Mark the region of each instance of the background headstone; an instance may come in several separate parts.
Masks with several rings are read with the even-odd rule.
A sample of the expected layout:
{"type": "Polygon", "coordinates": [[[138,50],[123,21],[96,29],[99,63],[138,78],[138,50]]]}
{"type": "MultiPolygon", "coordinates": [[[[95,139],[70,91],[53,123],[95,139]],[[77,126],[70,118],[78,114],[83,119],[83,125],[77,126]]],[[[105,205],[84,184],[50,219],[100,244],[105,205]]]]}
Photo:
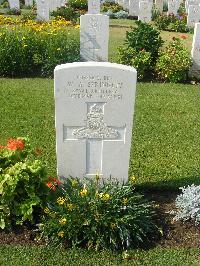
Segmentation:
{"type": "Polygon", "coordinates": [[[176,0],[168,0],[168,10],[167,14],[169,15],[172,14],[177,15],[177,13],[179,6],[179,2],[176,0]]]}
{"type": "Polygon", "coordinates": [[[42,21],[49,21],[49,11],[50,13],[49,6],[49,0],[37,0],[37,20],[42,21]]]}
{"type": "Polygon", "coordinates": [[[88,0],[88,14],[100,14],[100,1],[98,0],[88,0]]]}
{"type": "Polygon", "coordinates": [[[112,176],[121,180],[127,180],[128,176],[128,172],[132,132],[132,128],[136,83],[136,70],[132,67],[110,63],[90,62],[83,62],[81,63],[73,63],[61,65],[55,68],[55,96],[56,118],[56,143],[58,176],[68,177],[71,176],[80,178],[84,176],[93,177],[97,174],[107,177],[112,176]]]}
{"type": "Polygon", "coordinates": [[[28,6],[32,6],[33,4],[33,0],[25,0],[25,5],[28,6]]]}
{"type": "Polygon", "coordinates": [[[129,15],[132,16],[138,16],[139,14],[139,0],[129,0],[129,15]]]}
{"type": "Polygon", "coordinates": [[[89,0],[88,7],[88,14],[80,16],[80,56],[83,61],[108,61],[108,52],[109,32],[109,17],[106,15],[97,14],[98,11],[100,14],[100,1],[96,0],[89,0]]]}
{"type": "Polygon", "coordinates": [[[152,11],[151,13],[152,7],[152,2],[146,1],[140,1],[139,4],[139,11],[138,20],[148,23],[151,21],[152,11]]]}
{"type": "Polygon", "coordinates": [[[155,0],[155,6],[158,11],[162,14],[163,10],[163,0],[155,0]]]}
{"type": "Polygon", "coordinates": [[[9,5],[10,9],[13,9],[20,10],[20,4],[19,0],[9,0],[9,5]]]}
{"type": "Polygon", "coordinates": [[[200,79],[200,23],[196,23],[195,26],[193,38],[192,50],[191,53],[192,61],[192,65],[189,75],[198,79],[200,79]]]}
{"type": "Polygon", "coordinates": [[[195,23],[198,23],[200,20],[200,5],[189,5],[188,10],[187,22],[187,26],[190,28],[195,26],[195,23]]]}

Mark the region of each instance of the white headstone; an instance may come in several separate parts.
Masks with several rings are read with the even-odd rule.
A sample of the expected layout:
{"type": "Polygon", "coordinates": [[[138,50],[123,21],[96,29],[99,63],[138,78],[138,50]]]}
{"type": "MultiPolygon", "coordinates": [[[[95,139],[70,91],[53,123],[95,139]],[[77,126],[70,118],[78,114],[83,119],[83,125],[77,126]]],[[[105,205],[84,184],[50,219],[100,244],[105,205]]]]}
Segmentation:
{"type": "Polygon", "coordinates": [[[123,5],[122,5],[124,9],[129,10],[129,0],[123,0],[123,5]]]}
{"type": "Polygon", "coordinates": [[[129,15],[132,16],[138,16],[139,14],[139,0],[129,0],[129,15]]]}
{"type": "Polygon", "coordinates": [[[138,20],[148,23],[151,21],[152,11],[151,13],[152,7],[152,2],[148,1],[140,1],[139,4],[139,11],[138,20]]]}
{"type": "Polygon", "coordinates": [[[88,0],[88,14],[100,14],[100,1],[98,0],[88,0]]]}
{"type": "Polygon", "coordinates": [[[49,11],[50,13],[49,6],[49,0],[37,0],[37,20],[42,21],[49,21],[49,11]]]}
{"type": "Polygon", "coordinates": [[[92,15],[88,14],[80,16],[80,21],[80,55],[83,61],[108,61],[108,52],[109,30],[109,17],[105,15],[97,14],[92,15]]]}
{"type": "Polygon", "coordinates": [[[127,180],[132,133],[132,128],[136,83],[136,70],[132,67],[116,64],[101,62],[82,62],[80,63],[71,63],[58,66],[55,69],[55,97],[56,119],[56,134],[57,166],[58,176],[62,176],[67,177],[71,176],[80,178],[84,176],[93,177],[98,174],[107,177],[112,176],[121,180],[127,180]]]}
{"type": "Polygon", "coordinates": [[[200,23],[195,23],[194,35],[193,36],[193,41],[191,54],[192,60],[192,66],[190,72],[190,76],[196,77],[196,78],[200,79],[200,23]]]}
{"type": "Polygon", "coordinates": [[[188,13],[189,4],[190,5],[200,5],[200,0],[186,0],[185,3],[186,13],[188,13]]]}
{"type": "Polygon", "coordinates": [[[158,11],[162,14],[163,10],[163,0],[155,0],[155,6],[158,11]]]}
{"type": "Polygon", "coordinates": [[[187,22],[187,26],[190,28],[195,26],[195,22],[196,23],[200,22],[200,5],[189,5],[188,10],[187,22]]]}
{"type": "Polygon", "coordinates": [[[167,14],[169,15],[172,14],[177,15],[178,10],[179,6],[179,1],[175,0],[168,0],[168,10],[167,14]]]}
{"type": "Polygon", "coordinates": [[[33,0],[25,0],[25,5],[28,6],[32,6],[33,4],[33,0]]]}
{"type": "Polygon", "coordinates": [[[19,0],[9,0],[9,5],[10,9],[13,9],[20,10],[20,4],[19,0]]]}

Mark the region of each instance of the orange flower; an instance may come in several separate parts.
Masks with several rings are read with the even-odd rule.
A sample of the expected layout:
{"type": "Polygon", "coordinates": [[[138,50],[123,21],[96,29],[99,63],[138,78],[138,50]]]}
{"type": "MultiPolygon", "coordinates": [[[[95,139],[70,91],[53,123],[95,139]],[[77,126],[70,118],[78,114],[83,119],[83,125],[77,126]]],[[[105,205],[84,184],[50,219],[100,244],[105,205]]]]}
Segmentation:
{"type": "Polygon", "coordinates": [[[188,36],[184,35],[179,36],[183,39],[187,39],[187,37],[188,36]]]}
{"type": "Polygon", "coordinates": [[[56,189],[55,185],[51,182],[47,182],[46,185],[47,187],[54,191],[56,190],[56,189]]]}
{"type": "Polygon", "coordinates": [[[4,146],[0,146],[0,149],[4,149],[6,147],[4,146]]]}
{"type": "Polygon", "coordinates": [[[63,183],[56,178],[54,178],[50,176],[49,177],[49,181],[58,185],[61,185],[63,183]]]}
{"type": "Polygon", "coordinates": [[[19,139],[9,139],[7,143],[7,144],[6,148],[12,150],[23,150],[25,145],[24,144],[23,140],[19,139]]]}

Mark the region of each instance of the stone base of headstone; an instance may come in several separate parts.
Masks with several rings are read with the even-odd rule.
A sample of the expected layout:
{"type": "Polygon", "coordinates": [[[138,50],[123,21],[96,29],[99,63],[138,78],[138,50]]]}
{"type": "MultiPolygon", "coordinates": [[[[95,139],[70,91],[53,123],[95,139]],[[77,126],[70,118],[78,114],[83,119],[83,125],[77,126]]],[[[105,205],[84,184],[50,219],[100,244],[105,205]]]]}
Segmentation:
{"type": "Polygon", "coordinates": [[[108,52],[109,30],[109,17],[105,15],[97,14],[85,14],[87,15],[82,15],[80,18],[80,56],[82,61],[98,61],[103,62],[108,61],[108,52]]]}
{"type": "Polygon", "coordinates": [[[192,67],[189,72],[188,74],[190,78],[194,78],[198,80],[200,80],[200,69],[196,69],[193,67],[192,67]]]}

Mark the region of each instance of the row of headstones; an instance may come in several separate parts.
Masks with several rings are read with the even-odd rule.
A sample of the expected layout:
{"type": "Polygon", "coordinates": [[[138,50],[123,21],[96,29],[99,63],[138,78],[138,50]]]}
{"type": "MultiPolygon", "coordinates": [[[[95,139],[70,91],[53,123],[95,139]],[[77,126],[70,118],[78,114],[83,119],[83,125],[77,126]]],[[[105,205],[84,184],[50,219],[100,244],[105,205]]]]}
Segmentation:
{"type": "MultiPolygon", "coordinates": [[[[67,2],[67,0],[36,0],[37,10],[37,18],[38,20],[47,21],[49,20],[49,16],[50,12],[55,10],[60,7],[65,5],[67,2]]],[[[20,10],[20,1],[18,0],[8,0],[10,9],[15,9],[20,10]]],[[[25,5],[28,6],[33,6],[34,2],[33,0],[25,0],[25,5]]]]}

